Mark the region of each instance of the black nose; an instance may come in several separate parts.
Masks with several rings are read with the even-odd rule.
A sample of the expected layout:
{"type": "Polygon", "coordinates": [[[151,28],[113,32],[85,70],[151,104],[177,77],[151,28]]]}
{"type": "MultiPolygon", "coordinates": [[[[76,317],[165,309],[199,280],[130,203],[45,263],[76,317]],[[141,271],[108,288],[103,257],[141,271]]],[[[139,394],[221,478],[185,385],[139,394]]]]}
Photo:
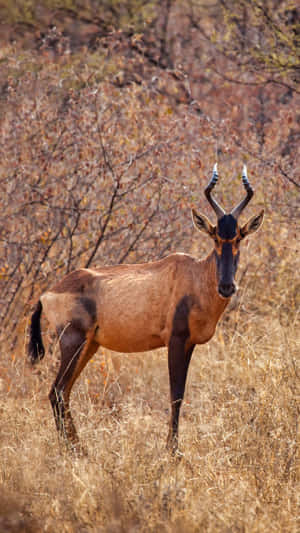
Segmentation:
{"type": "Polygon", "coordinates": [[[236,289],[235,290],[235,285],[232,283],[228,284],[220,284],[218,290],[220,295],[224,297],[225,298],[231,297],[234,293],[236,289]]]}

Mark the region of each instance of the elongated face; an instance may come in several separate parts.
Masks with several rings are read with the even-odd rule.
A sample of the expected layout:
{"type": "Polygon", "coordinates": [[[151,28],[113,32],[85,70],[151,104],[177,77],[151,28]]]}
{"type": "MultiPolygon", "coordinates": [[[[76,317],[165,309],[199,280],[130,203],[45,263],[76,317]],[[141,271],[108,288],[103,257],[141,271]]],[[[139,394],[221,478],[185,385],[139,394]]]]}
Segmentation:
{"type": "Polygon", "coordinates": [[[239,246],[242,239],[259,228],[263,220],[264,210],[257,216],[252,217],[242,228],[232,214],[225,214],[219,218],[216,226],[213,226],[208,219],[204,215],[198,214],[193,209],[193,221],[198,230],[206,232],[214,241],[214,252],[216,260],[217,270],[217,280],[218,292],[222,298],[228,298],[233,295],[236,290],[236,286],[234,281],[239,259],[239,246]]]}
{"type": "Polygon", "coordinates": [[[217,225],[213,226],[209,220],[204,215],[198,214],[192,209],[193,220],[195,225],[199,230],[207,233],[215,241],[215,248],[214,252],[216,259],[218,292],[221,297],[228,298],[235,292],[236,288],[234,280],[238,264],[239,256],[239,244],[242,239],[259,228],[263,220],[264,213],[263,209],[259,215],[253,217],[242,227],[239,226],[238,219],[242,212],[253,196],[254,192],[248,180],[246,164],[243,165],[242,182],[247,195],[243,199],[228,215],[212,196],[212,191],[218,181],[217,163],[214,165],[212,177],[204,191],[207,199],[217,216],[217,225]]]}
{"type": "Polygon", "coordinates": [[[239,259],[239,244],[241,239],[240,235],[240,231],[238,227],[237,222],[231,214],[225,215],[218,221],[217,227],[216,225],[214,235],[216,260],[218,277],[218,291],[221,296],[225,298],[230,297],[236,290],[235,282],[234,281],[239,259]]]}

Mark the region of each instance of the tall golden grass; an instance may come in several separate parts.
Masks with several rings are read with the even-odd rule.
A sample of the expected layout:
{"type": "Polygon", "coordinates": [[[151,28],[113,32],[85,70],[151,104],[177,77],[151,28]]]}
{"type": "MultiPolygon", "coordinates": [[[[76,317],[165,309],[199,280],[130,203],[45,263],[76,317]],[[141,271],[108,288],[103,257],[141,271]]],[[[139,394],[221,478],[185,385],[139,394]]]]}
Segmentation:
{"type": "MultiPolygon", "coordinates": [[[[222,18],[223,3],[199,3],[201,18],[197,37],[187,2],[188,16],[181,15],[185,2],[162,2],[160,7],[173,6],[166,62],[157,61],[162,52],[161,17],[155,34],[149,33],[149,54],[144,54],[145,40],[139,35],[125,42],[123,33],[109,32],[99,49],[67,51],[63,33],[56,34],[60,48],[47,48],[52,30],[41,48],[35,46],[39,28],[32,26],[32,50],[5,38],[0,49],[0,113],[1,117],[0,170],[0,290],[0,533],[38,532],[87,533],[300,533],[300,475],[299,432],[300,386],[299,348],[300,270],[297,219],[297,133],[299,126],[293,60],[284,70],[284,55],[271,54],[272,64],[266,63],[269,50],[280,42],[293,59],[296,47],[290,25],[277,41],[282,23],[272,24],[272,1],[261,23],[247,27],[247,39],[254,38],[246,58],[245,42],[233,41],[231,51],[229,38],[246,14],[245,6],[254,17],[252,2],[236,3],[243,18],[229,19],[223,28],[210,12],[222,18]],[[191,203],[212,217],[202,192],[217,156],[220,164],[220,181],[216,195],[228,210],[240,200],[243,192],[239,175],[244,159],[248,162],[249,178],[257,193],[247,210],[248,216],[266,207],[266,220],[261,231],[243,244],[238,279],[239,289],[219,325],[212,341],[194,350],[180,422],[180,456],[173,457],[165,450],[170,406],[166,350],[130,355],[114,355],[100,349],[83,373],[72,391],[71,408],[79,435],[89,454],[84,459],[67,453],[58,439],[48,395],[57,370],[59,350],[43,322],[43,335],[49,350],[43,362],[32,370],[26,358],[27,331],[31,308],[41,292],[65,272],[83,265],[94,256],[93,266],[125,261],[136,262],[160,257],[171,251],[191,252],[198,257],[203,255],[207,241],[193,234],[189,210],[191,203]],[[267,43],[264,76],[256,43],[267,43]],[[117,176],[121,179],[118,204],[111,205],[117,176]],[[173,48],[175,70],[164,67],[173,48]],[[278,61],[279,72],[270,78],[269,66],[278,61]],[[91,255],[97,242],[102,231],[103,240],[96,256],[91,255]],[[275,38],[268,39],[269,32],[276,29],[275,38]],[[206,43],[201,24],[209,37],[206,43]]],[[[295,14],[290,3],[283,2],[274,19],[295,14]]],[[[24,2],[26,16],[37,2],[24,2]]],[[[7,14],[15,3],[3,1],[7,14]]],[[[14,16],[23,12],[22,1],[14,16]]]]}
{"type": "MultiPolygon", "coordinates": [[[[59,443],[47,395],[54,377],[58,354],[57,346],[33,372],[23,356],[12,359],[13,379],[1,379],[0,478],[2,489],[0,509],[0,531],[123,532],[299,532],[299,383],[300,373],[297,354],[299,340],[296,287],[290,271],[296,256],[296,242],[290,241],[283,260],[281,274],[269,284],[256,275],[256,267],[262,261],[253,255],[252,265],[244,279],[239,294],[224,317],[213,340],[207,345],[196,347],[190,369],[180,428],[180,458],[170,456],[165,447],[169,407],[168,377],[166,351],[160,350],[142,354],[120,356],[116,365],[111,365],[108,352],[97,354],[82,375],[73,392],[71,407],[81,439],[88,452],[88,457],[78,458],[66,453],[59,443]]],[[[253,240],[247,254],[254,252],[257,244],[253,240]]]]}

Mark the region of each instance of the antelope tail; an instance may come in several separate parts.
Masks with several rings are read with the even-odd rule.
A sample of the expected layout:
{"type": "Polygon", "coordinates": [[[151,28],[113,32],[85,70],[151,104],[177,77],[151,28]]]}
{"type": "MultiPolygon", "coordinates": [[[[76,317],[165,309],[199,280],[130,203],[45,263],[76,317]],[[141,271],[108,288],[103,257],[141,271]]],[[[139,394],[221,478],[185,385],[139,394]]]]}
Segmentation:
{"type": "Polygon", "coordinates": [[[29,332],[30,336],[28,347],[28,353],[30,360],[33,365],[40,361],[45,355],[45,351],[42,339],[41,332],[40,319],[42,311],[42,305],[39,299],[31,318],[30,328],[29,332]]]}

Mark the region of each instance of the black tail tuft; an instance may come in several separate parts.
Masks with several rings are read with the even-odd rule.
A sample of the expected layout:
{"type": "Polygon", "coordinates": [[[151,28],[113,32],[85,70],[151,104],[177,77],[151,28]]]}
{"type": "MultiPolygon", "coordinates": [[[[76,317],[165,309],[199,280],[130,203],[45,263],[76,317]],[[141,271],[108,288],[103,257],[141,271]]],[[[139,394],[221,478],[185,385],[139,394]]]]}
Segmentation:
{"type": "Polygon", "coordinates": [[[45,351],[44,346],[42,340],[40,323],[40,319],[42,311],[42,305],[39,299],[35,310],[32,315],[30,327],[30,338],[28,346],[28,353],[31,363],[34,364],[41,360],[45,356],[45,351]]]}

